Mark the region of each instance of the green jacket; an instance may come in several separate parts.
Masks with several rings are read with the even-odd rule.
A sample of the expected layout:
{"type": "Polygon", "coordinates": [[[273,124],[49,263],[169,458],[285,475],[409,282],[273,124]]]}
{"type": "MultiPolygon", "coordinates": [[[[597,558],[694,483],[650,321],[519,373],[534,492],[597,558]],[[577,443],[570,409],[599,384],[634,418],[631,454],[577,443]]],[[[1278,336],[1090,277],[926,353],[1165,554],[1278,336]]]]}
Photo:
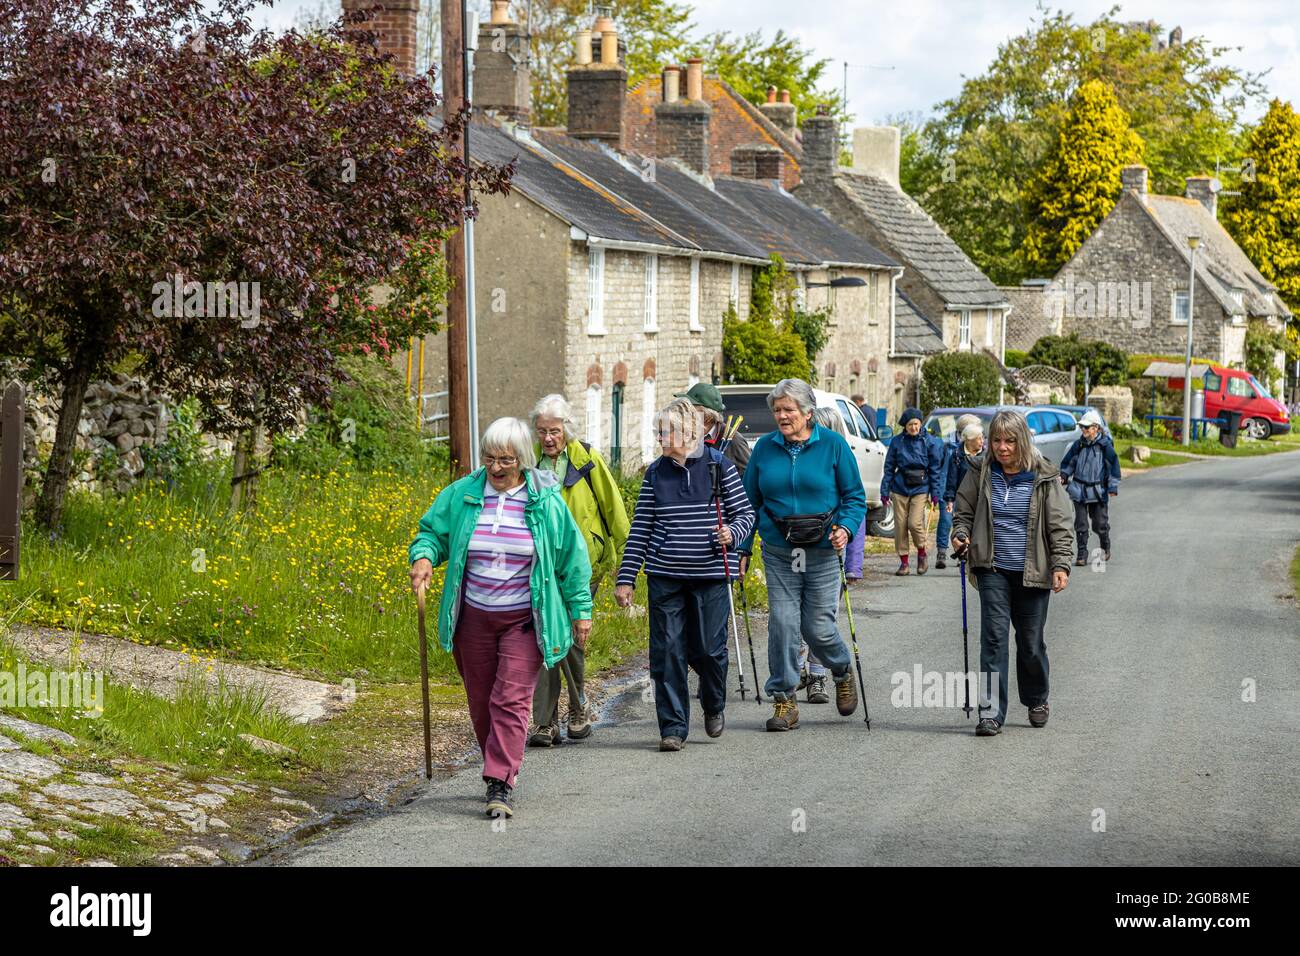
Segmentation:
{"type": "MultiPolygon", "coordinates": [[[[620,489],[603,457],[586,443],[575,439],[568,442],[565,452],[568,460],[567,472],[562,479],[563,497],[585,539],[592,566],[591,584],[595,585],[619,565],[631,528],[620,489]]],[[[535,450],[540,462],[544,459],[539,443],[535,450]]]]}
{"type": "MultiPolygon", "coordinates": [[[[1059,469],[1044,460],[1037,469],[1030,500],[1023,585],[1028,587],[1051,588],[1053,570],[1063,570],[1069,575],[1074,554],[1074,511],[1072,503],[1059,479],[1059,469]]],[[[969,539],[968,576],[972,585],[977,584],[975,570],[979,568],[992,569],[994,565],[994,548],[989,457],[986,453],[981,466],[969,468],[956,494],[951,535],[965,534],[969,539]]]]}
{"type": "MultiPolygon", "coordinates": [[[[567,655],[572,643],[571,621],[592,617],[592,597],[588,586],[591,572],[585,541],[560,495],[553,477],[531,469],[526,476],[528,497],[524,514],[536,548],[530,578],[534,624],[544,661],[548,669],[567,655]]],[[[418,531],[407,552],[411,563],[426,557],[435,567],[446,561],[445,581],[439,607],[437,632],[442,648],[450,653],[461,603],[460,598],[469,542],[482,509],[485,469],[481,468],[443,488],[420,521],[418,531]]]]}

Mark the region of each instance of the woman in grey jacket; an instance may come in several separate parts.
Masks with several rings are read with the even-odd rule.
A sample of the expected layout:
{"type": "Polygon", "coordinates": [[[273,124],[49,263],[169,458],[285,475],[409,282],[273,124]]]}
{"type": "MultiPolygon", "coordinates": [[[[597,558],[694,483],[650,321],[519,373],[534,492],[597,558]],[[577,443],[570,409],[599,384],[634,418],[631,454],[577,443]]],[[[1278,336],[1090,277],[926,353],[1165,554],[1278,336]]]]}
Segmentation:
{"type": "Polygon", "coordinates": [[[996,414],[989,426],[989,449],[980,468],[970,468],[957,491],[953,533],[955,555],[967,558],[972,583],[980,590],[981,626],[979,736],[997,736],[1005,720],[1008,703],[1008,640],[1011,621],[1016,622],[1017,678],[1020,701],[1028,707],[1030,725],[1043,728],[1048,719],[1049,667],[1044,631],[1050,595],[1067,587],[1073,553],[1072,508],[1055,467],[1041,457],[1034,445],[1025,418],[1017,412],[1005,411],[996,414]],[[997,694],[988,682],[998,680],[997,694]]]}

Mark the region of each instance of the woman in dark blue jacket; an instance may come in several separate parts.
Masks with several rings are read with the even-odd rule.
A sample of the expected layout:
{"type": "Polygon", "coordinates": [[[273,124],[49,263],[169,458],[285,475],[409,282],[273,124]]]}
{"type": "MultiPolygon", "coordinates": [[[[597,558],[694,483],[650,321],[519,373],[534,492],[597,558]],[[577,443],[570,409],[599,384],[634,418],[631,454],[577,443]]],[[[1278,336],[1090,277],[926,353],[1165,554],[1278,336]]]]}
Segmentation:
{"type": "Polygon", "coordinates": [[[1062,459],[1060,467],[1061,478],[1074,505],[1077,548],[1076,566],[1086,566],[1088,561],[1089,519],[1099,537],[1105,560],[1111,560],[1111,546],[1109,515],[1109,497],[1117,495],[1121,476],[1121,467],[1109,435],[1104,432],[1102,416],[1095,410],[1088,410],[1080,419],[1082,437],[1071,446],[1062,459]]]}
{"type": "Polygon", "coordinates": [[[943,454],[939,446],[921,430],[922,416],[916,408],[906,408],[899,420],[902,431],[891,440],[886,458],[880,491],[883,504],[892,504],[895,521],[895,546],[901,562],[896,575],[910,574],[908,539],[909,533],[918,553],[917,574],[924,574],[928,569],[924,517],[927,502],[937,505],[943,489],[943,454]]]}

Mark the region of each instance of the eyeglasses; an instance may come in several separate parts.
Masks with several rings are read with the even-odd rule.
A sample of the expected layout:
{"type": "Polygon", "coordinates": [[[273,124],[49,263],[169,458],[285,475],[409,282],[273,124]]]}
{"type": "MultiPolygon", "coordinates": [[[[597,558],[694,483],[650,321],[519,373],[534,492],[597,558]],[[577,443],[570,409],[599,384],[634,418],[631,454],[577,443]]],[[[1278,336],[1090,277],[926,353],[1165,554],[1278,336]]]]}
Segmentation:
{"type": "Polygon", "coordinates": [[[564,430],[561,428],[556,428],[552,429],[538,429],[539,436],[543,438],[561,438],[564,434],[564,430]]]}
{"type": "Polygon", "coordinates": [[[485,466],[489,468],[498,467],[509,469],[515,467],[518,463],[517,457],[503,457],[483,456],[482,460],[485,466]]]}

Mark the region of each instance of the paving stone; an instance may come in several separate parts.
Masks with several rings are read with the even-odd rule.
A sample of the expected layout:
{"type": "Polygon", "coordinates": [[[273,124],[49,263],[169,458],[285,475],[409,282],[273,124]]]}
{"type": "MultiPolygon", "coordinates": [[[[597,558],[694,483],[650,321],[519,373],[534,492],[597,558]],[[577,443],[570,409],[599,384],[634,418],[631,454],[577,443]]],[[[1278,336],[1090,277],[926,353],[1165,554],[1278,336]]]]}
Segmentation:
{"type": "Polygon", "coordinates": [[[90,867],[115,867],[118,865],[108,860],[91,860],[80,865],[90,867]]]}
{"type": "Polygon", "coordinates": [[[54,783],[48,784],[43,788],[45,793],[52,797],[77,803],[94,812],[109,815],[123,817],[138,813],[146,813],[146,809],[139,799],[129,792],[117,788],[95,785],[75,785],[54,783]]]}
{"type": "Polygon", "coordinates": [[[35,843],[30,846],[25,848],[41,854],[55,853],[54,849],[46,845],[38,843],[35,843]]]}
{"type": "Polygon", "coordinates": [[[189,798],[189,802],[205,808],[212,809],[222,806],[227,802],[225,798],[219,794],[209,793],[198,793],[189,798]]]}
{"type": "Polygon", "coordinates": [[[273,804],[296,807],[312,813],[316,812],[316,808],[311,804],[305,801],[298,799],[276,796],[272,796],[271,801],[273,804]]]}
{"type": "Polygon", "coordinates": [[[189,845],[181,847],[181,850],[206,862],[220,862],[220,857],[216,852],[207,848],[198,846],[189,845]]]}
{"type": "Polygon", "coordinates": [[[26,833],[27,839],[37,842],[44,842],[49,840],[48,835],[38,830],[31,830],[26,833]]]}
{"type": "Polygon", "coordinates": [[[0,826],[19,828],[25,828],[31,826],[33,821],[28,817],[17,807],[12,804],[0,802],[0,826]]]}
{"type": "Polygon", "coordinates": [[[77,835],[67,830],[55,830],[55,837],[60,840],[67,841],[73,841],[77,839],[77,835]]]}
{"type": "Polygon", "coordinates": [[[17,783],[0,777],[0,795],[7,795],[15,793],[20,789],[17,783]]]}
{"type": "Polygon", "coordinates": [[[215,783],[208,783],[203,785],[205,790],[210,792],[227,796],[232,796],[236,793],[231,787],[215,783]]]}
{"type": "Polygon", "coordinates": [[[0,751],[9,751],[21,749],[20,745],[11,739],[3,735],[0,735],[0,751]]]}
{"type": "Polygon", "coordinates": [[[119,783],[118,779],[97,773],[89,772],[81,772],[74,775],[79,782],[86,784],[109,786],[115,785],[119,783]]]}
{"type": "Polygon", "coordinates": [[[20,750],[0,752],[0,776],[24,782],[38,782],[60,773],[60,768],[56,763],[44,757],[20,750]]]}
{"type": "Polygon", "coordinates": [[[13,834],[11,830],[6,828],[0,828],[0,843],[12,842],[13,838],[13,834]]]}
{"type": "Polygon", "coordinates": [[[55,741],[68,744],[75,744],[75,738],[63,731],[5,714],[0,714],[0,727],[4,728],[31,738],[44,741],[55,741]]]}

